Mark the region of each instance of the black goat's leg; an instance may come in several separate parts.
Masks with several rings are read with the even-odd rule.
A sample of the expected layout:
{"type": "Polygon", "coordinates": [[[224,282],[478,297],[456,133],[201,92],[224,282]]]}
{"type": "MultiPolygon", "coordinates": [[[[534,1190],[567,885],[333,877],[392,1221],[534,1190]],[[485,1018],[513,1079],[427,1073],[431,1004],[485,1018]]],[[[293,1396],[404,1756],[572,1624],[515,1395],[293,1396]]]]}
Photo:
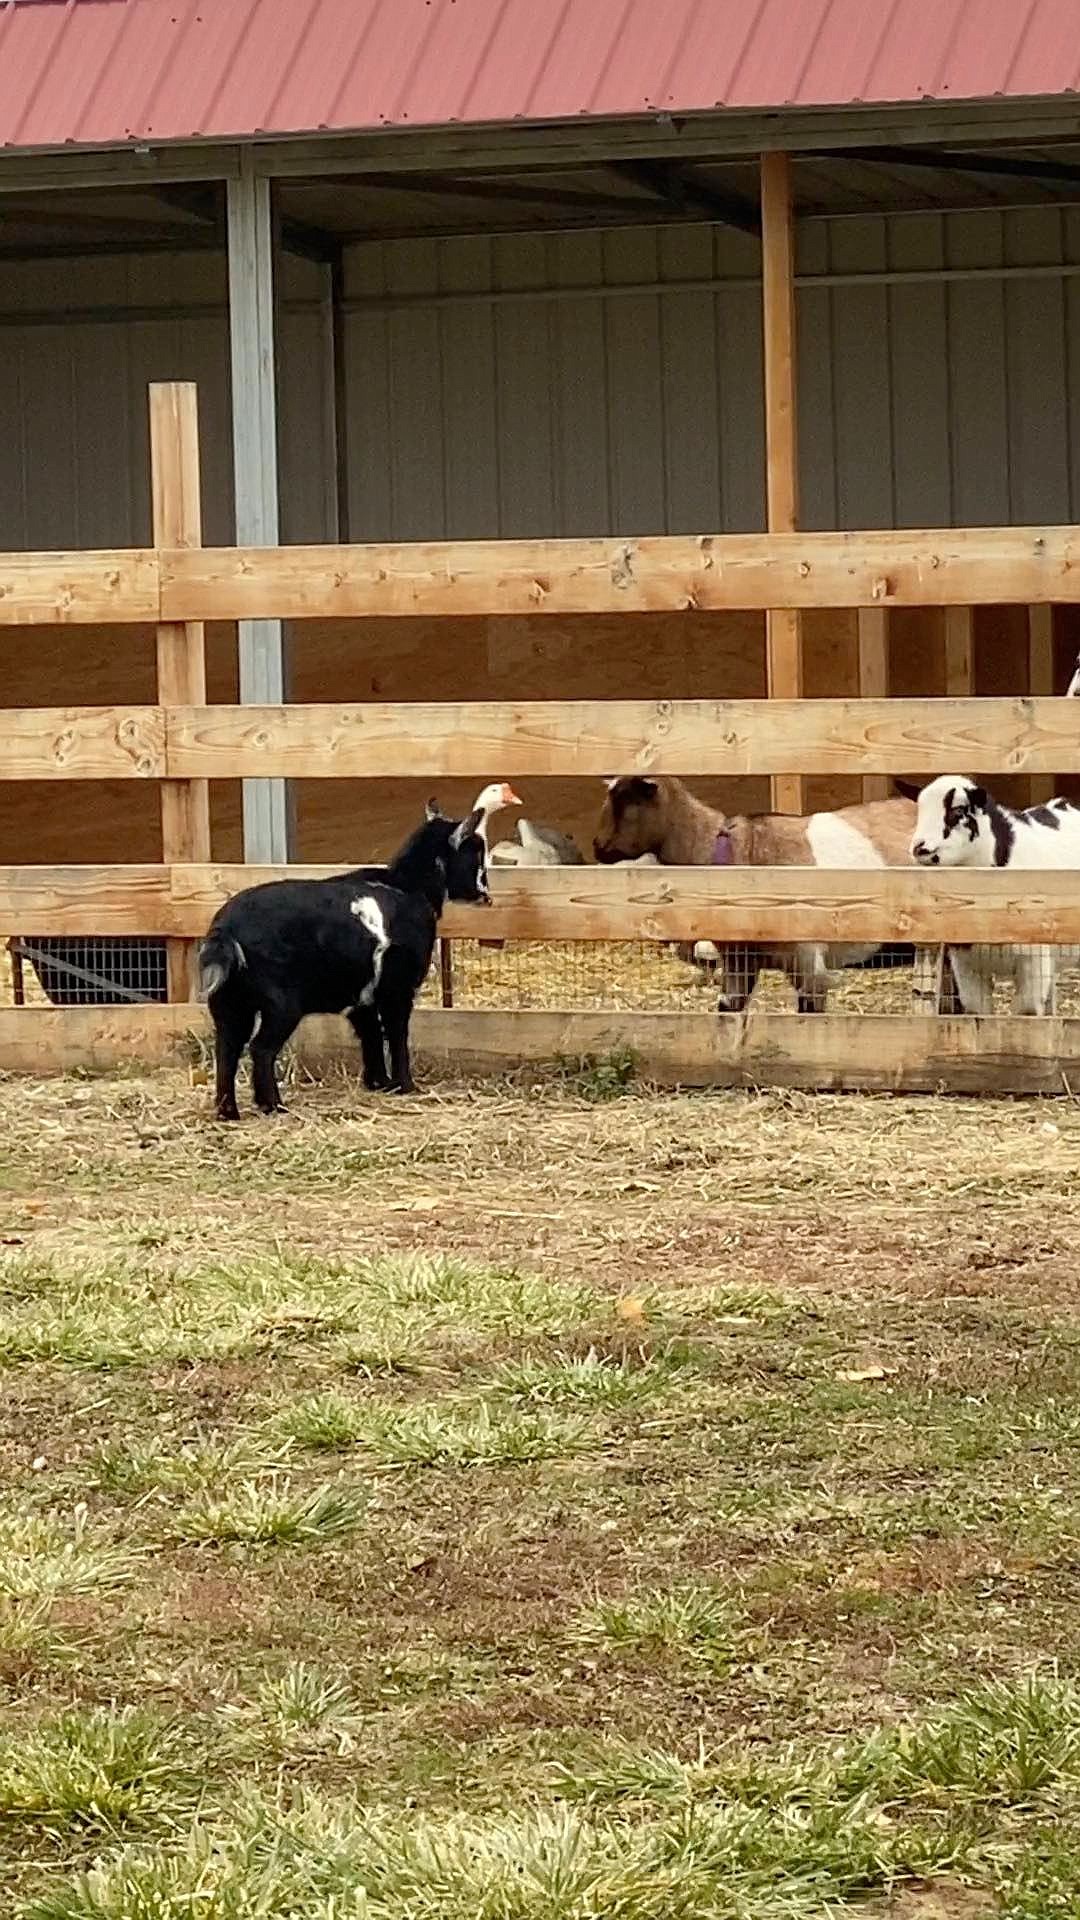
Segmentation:
{"type": "Polygon", "coordinates": [[[255,1010],[249,1002],[232,998],[224,1001],[220,995],[214,997],[210,1009],[215,1027],[215,1106],[219,1120],[231,1121],[240,1119],[236,1098],[236,1073],[242,1053],[251,1036],[255,1021],[255,1010]]]}
{"type": "Polygon", "coordinates": [[[390,1073],[390,1091],[406,1094],[416,1091],[412,1076],[409,1049],[409,1027],[412,1010],[412,998],[394,994],[389,994],[379,999],[379,1014],[388,1045],[390,1073]]]}
{"type": "Polygon", "coordinates": [[[263,1013],[258,1031],[251,1043],[251,1053],[253,1073],[253,1092],[255,1103],[262,1112],[269,1114],[285,1111],[277,1081],[276,1062],[279,1054],[299,1023],[298,1017],[280,1010],[263,1013]]]}
{"type": "Polygon", "coordinates": [[[363,1083],[368,1090],[385,1090],[389,1085],[382,1028],[378,1012],[374,1008],[356,1006],[347,1015],[360,1046],[363,1060],[363,1083]]]}

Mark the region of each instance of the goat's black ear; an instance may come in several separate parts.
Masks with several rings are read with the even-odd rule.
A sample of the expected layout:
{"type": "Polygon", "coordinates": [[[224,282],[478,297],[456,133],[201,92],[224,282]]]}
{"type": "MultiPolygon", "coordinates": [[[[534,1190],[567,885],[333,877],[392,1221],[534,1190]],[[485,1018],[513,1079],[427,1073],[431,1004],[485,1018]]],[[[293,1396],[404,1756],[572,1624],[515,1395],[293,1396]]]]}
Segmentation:
{"type": "Polygon", "coordinates": [[[970,810],[974,812],[986,812],[988,805],[988,795],[986,789],[980,786],[973,786],[967,790],[967,803],[970,810]]]}
{"type": "Polygon", "coordinates": [[[428,821],[441,817],[441,810],[438,802],[436,798],[432,797],[426,802],[426,817],[428,821]]]}
{"type": "Polygon", "coordinates": [[[477,832],[484,818],[482,810],[474,808],[455,828],[450,840],[450,847],[457,852],[469,838],[477,832]]]}
{"type": "Polygon", "coordinates": [[[626,790],[626,799],[639,803],[652,801],[657,797],[659,789],[656,781],[642,777],[634,777],[627,781],[626,790]]]}

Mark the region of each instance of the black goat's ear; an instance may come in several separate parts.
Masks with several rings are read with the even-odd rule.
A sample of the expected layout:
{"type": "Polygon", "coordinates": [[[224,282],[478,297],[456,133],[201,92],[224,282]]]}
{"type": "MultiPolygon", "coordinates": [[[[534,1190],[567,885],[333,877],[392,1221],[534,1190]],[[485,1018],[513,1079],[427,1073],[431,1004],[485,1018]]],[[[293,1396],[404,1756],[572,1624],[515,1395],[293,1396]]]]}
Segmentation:
{"type": "Polygon", "coordinates": [[[633,802],[642,803],[650,802],[656,798],[659,790],[657,782],[647,778],[634,776],[626,782],[625,797],[633,802]]]}
{"type": "Polygon", "coordinates": [[[980,786],[973,786],[967,790],[967,805],[972,812],[986,812],[988,807],[988,797],[987,790],[980,786]]]}
{"type": "Polygon", "coordinates": [[[426,820],[431,821],[437,818],[441,817],[441,811],[438,801],[433,797],[428,799],[426,806],[426,820]]]}
{"type": "Polygon", "coordinates": [[[483,810],[475,809],[455,827],[450,839],[450,846],[452,850],[459,851],[467,839],[476,834],[483,820],[483,810]]]}

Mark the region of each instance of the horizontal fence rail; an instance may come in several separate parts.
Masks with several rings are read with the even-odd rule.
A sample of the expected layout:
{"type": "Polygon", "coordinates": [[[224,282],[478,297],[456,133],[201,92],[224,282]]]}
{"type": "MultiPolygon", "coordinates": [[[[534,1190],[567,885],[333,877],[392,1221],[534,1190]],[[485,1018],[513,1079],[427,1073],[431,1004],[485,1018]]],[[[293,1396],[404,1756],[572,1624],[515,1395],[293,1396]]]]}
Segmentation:
{"type": "Polygon", "coordinates": [[[660,612],[1053,603],[1080,600],[1080,533],[1075,527],[715,535],[258,548],[163,547],[62,553],[0,553],[0,625],[143,623],[273,618],[310,619],[381,616],[556,615],[660,612]]]}
{"type": "MultiPolygon", "coordinates": [[[[871,871],[804,868],[589,868],[492,871],[492,907],[449,905],[440,928],[448,938],[542,941],[676,940],[701,939],[778,944],[801,941],[868,943],[887,941],[1080,944],[1080,870],[1032,873],[897,869],[871,871]]],[[[265,868],[216,864],[0,868],[0,935],[140,934],[194,938],[203,935],[216,909],[233,893],[265,879],[339,873],[340,867],[265,868]]]]}
{"type": "Polygon", "coordinates": [[[1,780],[314,778],[493,777],[643,774],[710,775],[820,774],[1055,773],[1075,762],[1080,741],[1080,705],[1064,698],[862,699],[809,700],[649,700],[198,706],[15,709],[5,712],[1,780]]]}
{"type": "Polygon", "coordinates": [[[209,619],[389,615],[552,614],[910,605],[917,606],[1061,600],[1080,596],[1080,536],[1076,529],[998,529],[915,532],[670,536],[632,540],[591,539],[260,549],[212,549],[160,553],[163,617],[209,619]]]}
{"type": "MultiPolygon", "coordinates": [[[[632,1050],[650,1079],[660,1084],[919,1092],[1075,1094],[1080,1085],[1080,1019],[1026,1019],[1004,1015],[975,1019],[914,1015],[835,1014],[806,1020],[767,1011],[718,1020],[712,1013],[442,1009],[418,1006],[412,1023],[416,1046],[425,1061],[458,1073],[493,1073],[632,1050]]],[[[142,1007],[0,1008],[0,1058],[6,1071],[33,1073],[91,1068],[110,1071],[120,1063],[174,1063],[191,1057],[193,1040],[205,1039],[210,1025],[201,1007],[164,1005],[142,1007]]],[[[342,1021],[316,1018],[302,1024],[294,1044],[300,1063],[316,1071],[333,1064],[356,1071],[357,1046],[342,1021]]]]}
{"type": "Polygon", "coordinates": [[[160,617],[161,571],[159,554],[150,548],[75,552],[0,553],[0,625],[18,626],[156,622],[160,617]]]}

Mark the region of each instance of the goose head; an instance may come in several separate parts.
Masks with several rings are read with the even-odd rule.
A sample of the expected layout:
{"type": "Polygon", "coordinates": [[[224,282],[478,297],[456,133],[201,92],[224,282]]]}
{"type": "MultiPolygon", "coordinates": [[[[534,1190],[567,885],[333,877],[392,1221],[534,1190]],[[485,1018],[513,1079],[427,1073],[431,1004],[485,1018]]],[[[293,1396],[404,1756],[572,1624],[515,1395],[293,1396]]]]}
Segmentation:
{"type": "Polygon", "coordinates": [[[522,802],[511,786],[504,782],[492,782],[483,788],[474,803],[474,809],[484,815],[486,820],[491,814],[513,806],[520,806],[522,802]]]}

